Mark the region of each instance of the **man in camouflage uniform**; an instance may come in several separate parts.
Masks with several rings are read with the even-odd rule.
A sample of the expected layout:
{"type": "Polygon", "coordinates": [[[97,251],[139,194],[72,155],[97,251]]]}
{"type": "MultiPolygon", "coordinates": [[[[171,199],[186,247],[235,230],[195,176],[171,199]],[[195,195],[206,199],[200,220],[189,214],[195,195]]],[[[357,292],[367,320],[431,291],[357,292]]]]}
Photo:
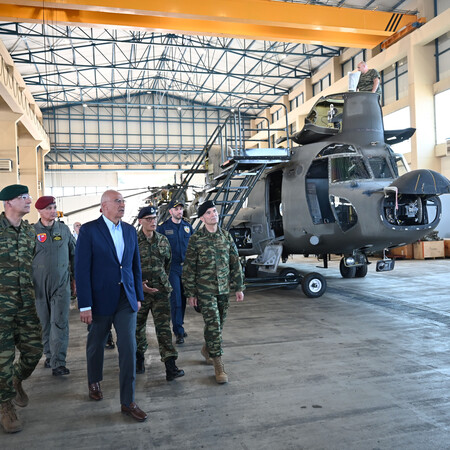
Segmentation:
{"type": "Polygon", "coordinates": [[[171,248],[167,238],[156,231],[157,221],[157,212],[154,206],[146,206],[139,211],[138,218],[141,228],[138,233],[138,241],[142,273],[144,297],[141,308],[137,314],[136,339],[137,343],[136,364],[136,374],[145,373],[144,354],[148,347],[146,336],[146,324],[149,312],[151,311],[155,327],[162,362],[164,362],[166,369],[166,380],[171,381],[176,378],[184,375],[184,371],[178,368],[175,363],[178,354],[173,345],[170,327],[170,293],[172,289],[169,280],[171,257],[171,248]]]}
{"type": "Polygon", "coordinates": [[[369,69],[367,64],[365,61],[361,61],[358,65],[358,69],[361,73],[357,87],[357,91],[363,91],[375,93],[381,95],[380,76],[379,72],[374,69],[369,69]]]}
{"type": "Polygon", "coordinates": [[[208,364],[214,363],[216,381],[220,384],[228,382],[228,378],[221,357],[223,353],[222,348],[222,332],[229,304],[229,295],[230,289],[235,292],[237,301],[243,301],[244,297],[243,291],[244,287],[243,274],[236,246],[230,234],[218,226],[218,214],[214,202],[206,201],[198,207],[198,216],[205,225],[193,235],[189,242],[183,269],[182,279],[189,305],[200,308],[205,324],[204,333],[205,343],[201,351],[208,364]]]}
{"type": "Polygon", "coordinates": [[[16,413],[12,400],[18,406],[25,407],[28,403],[28,397],[22,388],[22,381],[30,376],[38,363],[42,354],[41,329],[35,306],[35,298],[32,280],[32,269],[31,265],[34,253],[36,237],[34,229],[27,221],[23,221],[22,217],[29,213],[32,200],[28,193],[28,186],[18,185],[11,185],[4,188],[0,193],[0,198],[3,202],[4,211],[0,216],[0,401],[1,417],[0,422],[6,432],[13,433],[22,430],[22,424],[16,413]],[[14,363],[16,347],[20,355],[18,361],[14,363]]]}

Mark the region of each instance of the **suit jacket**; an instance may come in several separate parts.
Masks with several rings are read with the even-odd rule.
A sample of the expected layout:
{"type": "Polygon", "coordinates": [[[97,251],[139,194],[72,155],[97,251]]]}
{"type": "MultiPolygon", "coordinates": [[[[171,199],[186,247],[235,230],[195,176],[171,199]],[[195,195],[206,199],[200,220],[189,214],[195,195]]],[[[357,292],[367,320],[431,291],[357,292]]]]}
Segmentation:
{"type": "Polygon", "coordinates": [[[136,229],[129,224],[122,222],[123,237],[125,246],[122,261],[119,262],[114,244],[104,219],[101,215],[98,219],[84,224],[80,231],[76,246],[75,263],[75,273],[78,303],[79,308],[92,307],[92,313],[98,315],[111,315],[115,313],[120,298],[121,280],[127,297],[133,310],[137,311],[138,307],[137,302],[143,300],[142,277],[136,229]]]}

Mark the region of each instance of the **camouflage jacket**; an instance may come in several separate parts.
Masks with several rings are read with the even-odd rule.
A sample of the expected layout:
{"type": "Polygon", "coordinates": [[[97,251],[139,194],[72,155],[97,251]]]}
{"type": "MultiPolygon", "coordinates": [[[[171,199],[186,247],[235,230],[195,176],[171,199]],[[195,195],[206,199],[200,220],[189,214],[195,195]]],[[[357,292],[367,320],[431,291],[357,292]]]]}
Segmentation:
{"type": "Polygon", "coordinates": [[[148,239],[144,234],[142,230],[138,231],[138,243],[140,256],[142,275],[142,280],[148,280],[147,285],[150,287],[159,289],[162,292],[170,293],[172,290],[169,280],[169,276],[171,260],[171,249],[168,239],[163,235],[155,231],[152,238],[148,239]]]}
{"type": "MultiPolygon", "coordinates": [[[[374,69],[370,69],[364,74],[361,73],[357,87],[358,92],[359,91],[372,91],[373,87],[373,82],[375,78],[380,78],[380,75],[378,71],[374,69]]],[[[375,93],[381,94],[381,79],[377,89],[375,93]]]]}
{"type": "Polygon", "coordinates": [[[213,233],[207,231],[205,227],[203,227],[193,234],[189,241],[188,247],[183,267],[182,280],[186,297],[197,297],[200,295],[220,295],[227,294],[231,291],[236,292],[244,290],[243,274],[236,246],[230,234],[219,227],[217,232],[213,233]]]}
{"type": "Polygon", "coordinates": [[[32,263],[35,247],[36,234],[33,226],[26,221],[22,220],[19,228],[14,227],[8,220],[3,211],[0,215],[0,295],[7,293],[13,288],[28,289],[33,290],[32,275],[32,263]]]}

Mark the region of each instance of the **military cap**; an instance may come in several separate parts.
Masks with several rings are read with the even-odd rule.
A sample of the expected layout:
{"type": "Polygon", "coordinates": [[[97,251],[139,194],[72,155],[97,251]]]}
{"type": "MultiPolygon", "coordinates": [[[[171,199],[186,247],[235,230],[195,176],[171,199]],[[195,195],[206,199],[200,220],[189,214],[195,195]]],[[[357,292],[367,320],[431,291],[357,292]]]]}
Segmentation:
{"type": "Polygon", "coordinates": [[[24,185],[15,184],[4,187],[0,192],[0,200],[6,201],[14,199],[16,197],[20,196],[20,195],[29,193],[28,187],[24,185]]]}
{"type": "Polygon", "coordinates": [[[216,206],[215,202],[210,200],[209,200],[199,205],[198,210],[198,217],[202,217],[208,209],[209,209],[216,206]]]}
{"type": "Polygon", "coordinates": [[[169,204],[169,209],[174,208],[178,206],[180,206],[184,207],[184,203],[182,201],[176,200],[175,201],[171,201],[169,204]]]}
{"type": "Polygon", "coordinates": [[[35,205],[36,209],[40,210],[44,209],[48,206],[52,204],[56,203],[56,201],[55,197],[51,196],[42,196],[36,201],[35,205]]]}
{"type": "Polygon", "coordinates": [[[157,214],[157,209],[153,206],[146,206],[141,209],[138,214],[138,219],[142,219],[144,217],[149,216],[153,216],[157,214]]]}

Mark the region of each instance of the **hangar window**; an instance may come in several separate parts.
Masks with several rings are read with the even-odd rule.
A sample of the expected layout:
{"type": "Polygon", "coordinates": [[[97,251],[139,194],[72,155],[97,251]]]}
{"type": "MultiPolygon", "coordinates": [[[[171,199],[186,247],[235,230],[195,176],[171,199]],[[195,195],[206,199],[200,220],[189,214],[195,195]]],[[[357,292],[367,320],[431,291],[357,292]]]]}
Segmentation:
{"type": "Polygon", "coordinates": [[[363,157],[358,157],[343,157],[333,158],[330,160],[331,172],[331,183],[340,182],[353,180],[360,179],[370,179],[371,177],[363,161],[363,157]]]}
{"type": "Polygon", "coordinates": [[[373,173],[375,178],[383,179],[388,178],[394,178],[387,160],[382,157],[369,157],[368,160],[373,173]]]}

